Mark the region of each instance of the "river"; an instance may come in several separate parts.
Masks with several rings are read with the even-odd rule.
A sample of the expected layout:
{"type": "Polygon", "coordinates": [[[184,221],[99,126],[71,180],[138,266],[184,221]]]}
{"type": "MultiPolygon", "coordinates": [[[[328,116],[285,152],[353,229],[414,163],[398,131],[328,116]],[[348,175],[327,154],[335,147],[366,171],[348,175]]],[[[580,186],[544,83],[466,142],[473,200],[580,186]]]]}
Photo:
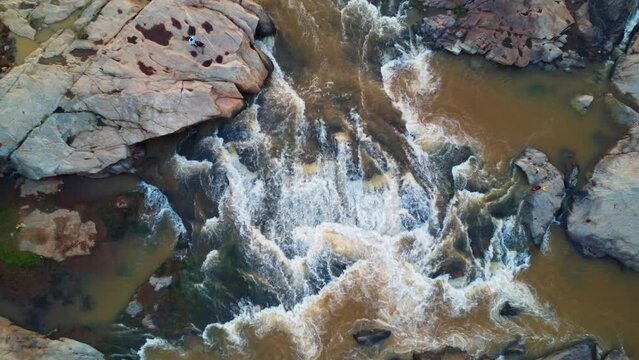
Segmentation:
{"type": "MultiPolygon", "coordinates": [[[[509,161],[528,144],[544,152],[558,165],[570,154],[582,167],[581,184],[598,159],[626,130],[611,120],[602,101],[610,89],[603,63],[572,74],[503,68],[478,58],[433,52],[409,28],[421,17],[414,3],[400,1],[332,0],[259,0],[278,26],[277,36],[257,43],[276,65],[268,85],[236,119],[148,143],[148,160],[135,177],[121,176],[106,180],[77,179],[66,185],[56,205],[93,202],[138,188],[148,203],[168,211],[170,229],[157,229],[144,240],[134,234],[115,244],[107,257],[118,261],[97,274],[78,276],[85,292],[96,300],[90,311],[53,306],[43,325],[48,329],[58,326],[89,328],[75,337],[112,353],[135,353],[146,359],[408,359],[416,352],[454,346],[476,355],[496,353],[512,340],[521,336],[529,353],[535,355],[583,336],[594,336],[605,349],[623,347],[631,359],[639,355],[639,339],[633,326],[639,322],[639,313],[633,301],[639,294],[639,276],[608,260],[593,260],[580,257],[556,225],[540,251],[515,236],[516,202],[527,189],[509,161]],[[202,336],[178,336],[170,331],[147,331],[121,312],[135,290],[171,253],[172,240],[187,229],[190,234],[190,249],[169,261],[181,261],[169,300],[171,323],[202,329],[202,336]],[[393,335],[381,346],[366,348],[355,345],[351,333],[373,327],[390,329],[393,335]],[[568,105],[571,98],[586,91],[597,98],[586,115],[580,115],[568,105]],[[505,301],[523,309],[523,314],[512,318],[498,314],[505,301]],[[130,271],[117,270],[131,261],[135,264],[130,271]]],[[[68,271],[81,274],[88,265],[75,262],[68,271]]],[[[16,305],[0,302],[4,315],[16,305]]]]}

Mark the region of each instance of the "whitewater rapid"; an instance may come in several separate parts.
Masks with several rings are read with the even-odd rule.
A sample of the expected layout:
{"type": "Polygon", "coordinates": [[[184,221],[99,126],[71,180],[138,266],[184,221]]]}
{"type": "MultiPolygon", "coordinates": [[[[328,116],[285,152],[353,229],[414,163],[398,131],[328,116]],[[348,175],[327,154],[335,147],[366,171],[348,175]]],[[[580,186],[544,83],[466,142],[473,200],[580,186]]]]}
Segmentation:
{"type": "MultiPolygon", "coordinates": [[[[218,132],[200,141],[197,147],[206,160],[192,160],[176,153],[171,163],[178,180],[186,182],[191,178],[210,179],[209,188],[223,188],[216,217],[206,220],[201,232],[205,238],[220,236],[232,228],[238,233],[239,244],[256,279],[277,297],[279,305],[262,308],[245,299],[237,305],[240,310],[230,322],[208,324],[201,337],[211,348],[227,346],[240,353],[249,352],[250,343],[244,335],[249,327],[259,339],[275,331],[288,334],[299,359],[319,359],[328,342],[339,341],[325,336],[335,320],[331,314],[354,304],[365,304],[375,319],[354,319],[354,327],[375,325],[393,331],[392,351],[398,353],[454,346],[474,353],[493,340],[505,340],[512,331],[527,334],[526,329],[498,314],[505,301],[524,309],[526,313],[552,325],[555,321],[549,307],[538,302],[530,288],[515,278],[529,263],[529,255],[512,249],[516,223],[515,215],[495,219],[486,209],[486,204],[509,197],[514,180],[496,180],[481,162],[481,145],[460,130],[454,119],[428,117],[422,110],[437,92],[439,80],[429,64],[431,52],[409,44],[399,48],[396,56],[385,60],[376,71],[384,91],[402,117],[406,129],[402,136],[411,164],[409,172],[371,137],[357,107],[344,114],[348,129],[331,134],[323,119],[308,116],[307,105],[277,61],[272,38],[258,45],[271,59],[275,67],[269,86],[260,93],[257,100],[234,120],[244,131],[241,137],[227,141],[218,132]],[[455,278],[446,272],[438,272],[443,260],[452,254],[459,239],[470,243],[468,217],[476,213],[494,229],[485,252],[463,257],[467,272],[455,278]],[[474,154],[451,168],[452,190],[441,183],[447,175],[434,163],[432,152],[445,146],[472,148],[474,154]],[[439,331],[444,322],[465,317],[483,304],[489,308],[490,327],[470,326],[462,331],[439,331]],[[467,186],[481,177],[495,189],[478,193],[467,186]],[[310,142],[317,144],[317,152],[311,162],[300,160],[310,142]],[[380,173],[368,178],[362,165],[366,157],[380,173]],[[260,116],[277,113],[276,125],[260,116]],[[217,168],[224,174],[224,182],[210,173],[217,168]]],[[[383,16],[378,8],[364,0],[352,0],[339,4],[344,41],[348,41],[351,27],[367,30],[361,46],[368,49],[369,34],[399,37],[404,30],[403,15],[383,16]]],[[[213,248],[200,267],[204,277],[214,278],[221,253],[213,248]]],[[[180,353],[179,345],[154,337],[138,353],[142,357],[153,348],[180,353]]],[[[370,67],[364,59],[363,74],[370,67]]]]}

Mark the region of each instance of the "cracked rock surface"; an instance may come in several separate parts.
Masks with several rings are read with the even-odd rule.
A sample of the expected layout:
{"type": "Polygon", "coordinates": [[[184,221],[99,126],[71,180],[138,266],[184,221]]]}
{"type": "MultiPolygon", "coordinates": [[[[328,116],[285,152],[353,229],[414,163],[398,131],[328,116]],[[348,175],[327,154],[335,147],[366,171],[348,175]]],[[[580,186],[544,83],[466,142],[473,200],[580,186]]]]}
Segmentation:
{"type": "Polygon", "coordinates": [[[0,159],[8,159],[21,174],[33,179],[73,173],[91,174],[97,173],[132,155],[132,146],[149,139],[166,135],[207,120],[232,117],[245,106],[244,94],[255,94],[262,87],[272,66],[269,59],[254,44],[256,35],[271,35],[263,29],[275,30],[260,6],[247,1],[219,0],[154,0],[150,2],[139,0],[96,0],[85,7],[82,14],[72,27],[56,34],[26,60],[26,64],[13,68],[0,82],[0,159]],[[206,45],[203,50],[190,47],[186,39],[192,34],[206,45]]]}

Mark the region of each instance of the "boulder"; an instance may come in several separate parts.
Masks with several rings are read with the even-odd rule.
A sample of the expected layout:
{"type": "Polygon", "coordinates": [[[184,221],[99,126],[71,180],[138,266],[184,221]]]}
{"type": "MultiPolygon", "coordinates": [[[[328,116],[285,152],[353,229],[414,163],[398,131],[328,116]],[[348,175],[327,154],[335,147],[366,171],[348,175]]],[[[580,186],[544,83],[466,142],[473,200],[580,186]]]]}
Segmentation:
{"type": "Polygon", "coordinates": [[[36,209],[21,219],[24,228],[19,234],[19,250],[28,251],[58,261],[62,261],[69,256],[88,255],[95,244],[95,238],[97,234],[96,227],[92,221],[82,222],[77,212],[64,209],[60,209],[50,213],[44,213],[36,209]]]}
{"type": "Polygon", "coordinates": [[[353,334],[353,337],[357,344],[363,346],[371,346],[381,342],[391,336],[391,331],[384,329],[364,329],[366,330],[361,330],[353,334]]]}
{"type": "Polygon", "coordinates": [[[273,33],[272,21],[258,4],[225,0],[213,2],[155,0],[149,3],[125,0],[96,0],[88,5],[73,27],[55,35],[20,66],[13,68],[0,82],[0,160],[9,158],[19,173],[33,179],[65,174],[95,174],[122,162],[133,154],[135,145],[149,139],[170,134],[204,121],[232,117],[245,106],[244,94],[254,94],[260,90],[273,66],[267,56],[254,46],[255,36],[273,33]],[[190,33],[205,44],[204,51],[196,51],[185,40],[190,33]],[[103,8],[94,4],[104,2],[103,8]],[[31,101],[38,96],[39,102],[31,101]]]}
{"type": "Polygon", "coordinates": [[[611,256],[632,269],[639,271],[639,215],[636,210],[639,199],[639,179],[637,175],[639,171],[639,125],[635,125],[630,130],[629,134],[625,137],[598,162],[588,183],[583,189],[582,195],[576,196],[567,223],[568,236],[587,255],[598,257],[611,256]]]}
{"type": "Polygon", "coordinates": [[[635,107],[639,107],[639,36],[636,36],[633,41],[633,45],[629,47],[627,54],[620,56],[616,63],[612,78],[612,83],[619,93],[629,97],[635,107]]]}
{"type": "Polygon", "coordinates": [[[619,124],[624,125],[633,125],[639,122],[639,114],[634,110],[617,99],[611,94],[606,94],[604,101],[611,117],[619,124]]]}
{"type": "Polygon", "coordinates": [[[90,346],[68,338],[61,338],[57,340],[51,340],[39,334],[19,327],[13,324],[6,318],[0,317],[0,358],[4,360],[54,359],[77,360],[101,360],[105,357],[99,352],[90,346]]]}
{"type": "Polygon", "coordinates": [[[576,96],[571,100],[570,104],[573,108],[574,109],[581,114],[585,114],[592,103],[594,101],[594,97],[592,95],[584,94],[585,95],[580,95],[576,96]]]}
{"type": "Polygon", "coordinates": [[[531,63],[553,62],[561,57],[563,53],[562,48],[566,42],[561,35],[575,20],[563,1],[525,0],[498,0],[492,1],[470,0],[463,1],[425,0],[424,4],[429,8],[447,9],[452,10],[449,14],[427,17],[422,28],[425,35],[434,42],[436,47],[464,51],[471,54],[479,53],[488,59],[504,65],[512,65],[524,67],[531,63]]]}
{"type": "Polygon", "coordinates": [[[519,220],[523,227],[527,235],[536,245],[540,245],[547,230],[561,206],[565,188],[562,174],[550,163],[546,155],[536,149],[528,148],[513,163],[525,173],[528,183],[531,187],[521,204],[519,210],[519,220]]]}
{"type": "Polygon", "coordinates": [[[597,360],[597,346],[595,342],[590,340],[586,340],[568,347],[551,353],[541,357],[537,358],[537,360],[597,360]]]}

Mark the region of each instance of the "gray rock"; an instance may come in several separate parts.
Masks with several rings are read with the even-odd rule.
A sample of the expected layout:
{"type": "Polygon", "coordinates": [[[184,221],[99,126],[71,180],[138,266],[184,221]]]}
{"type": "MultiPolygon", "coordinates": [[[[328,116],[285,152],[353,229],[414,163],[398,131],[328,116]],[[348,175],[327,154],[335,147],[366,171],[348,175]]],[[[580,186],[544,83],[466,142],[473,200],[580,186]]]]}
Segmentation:
{"type": "Polygon", "coordinates": [[[597,360],[597,344],[590,340],[586,340],[578,343],[566,348],[562,349],[541,357],[536,360],[597,360]]]}
{"type": "Polygon", "coordinates": [[[133,318],[143,311],[143,307],[141,303],[137,300],[133,300],[128,303],[126,310],[124,311],[133,318]]]}
{"type": "MultiPolygon", "coordinates": [[[[95,174],[130,157],[134,146],[149,139],[170,134],[204,121],[232,117],[245,106],[244,93],[250,94],[259,91],[272,68],[271,61],[252,44],[261,25],[261,35],[273,33],[272,23],[262,8],[255,3],[227,0],[207,2],[192,7],[192,0],[142,2],[125,0],[93,0],[73,26],[76,31],[69,29],[54,36],[26,60],[26,64],[14,68],[0,80],[0,163],[9,158],[20,173],[33,179],[65,174],[95,174]],[[189,30],[206,44],[203,52],[196,51],[182,38],[189,30]],[[187,21],[197,25],[190,30],[187,21]],[[75,38],[81,33],[82,39],[75,38]]],[[[84,6],[89,0],[72,0],[78,6],[84,6]]]]}
{"type": "Polygon", "coordinates": [[[634,103],[635,106],[639,106],[639,54],[628,54],[620,57],[617,62],[612,78],[613,85],[621,94],[629,96],[634,103]]]}
{"type": "Polygon", "coordinates": [[[540,245],[547,230],[554,218],[554,216],[560,208],[565,189],[562,175],[548,160],[545,154],[533,148],[527,148],[514,162],[526,175],[528,183],[531,188],[519,207],[519,218],[528,236],[535,244],[540,245]]]}
{"type": "Polygon", "coordinates": [[[149,284],[153,287],[156,292],[166,288],[171,285],[173,281],[173,277],[171,276],[163,276],[159,277],[151,276],[149,280],[149,284]]]}
{"type": "Polygon", "coordinates": [[[73,360],[103,360],[104,356],[99,352],[90,346],[68,338],[61,338],[57,340],[51,340],[39,334],[19,327],[13,324],[6,318],[0,317],[0,358],[4,360],[58,359],[73,360]]]}
{"type": "Polygon", "coordinates": [[[574,109],[581,114],[585,114],[590,106],[594,100],[594,97],[591,95],[585,94],[583,95],[579,95],[574,97],[570,102],[570,104],[573,108],[574,109]]]}
{"type": "Polygon", "coordinates": [[[622,125],[631,125],[636,124],[639,120],[639,114],[631,108],[618,100],[611,94],[607,94],[604,98],[604,102],[606,105],[610,115],[616,122],[622,125]]]}
{"type": "Polygon", "coordinates": [[[576,197],[568,219],[567,227],[569,238],[579,246],[585,254],[596,257],[611,256],[634,270],[639,270],[639,214],[636,210],[639,199],[639,179],[637,175],[639,171],[639,125],[635,125],[625,137],[599,161],[594,170],[589,182],[583,189],[585,195],[576,197]]]}

